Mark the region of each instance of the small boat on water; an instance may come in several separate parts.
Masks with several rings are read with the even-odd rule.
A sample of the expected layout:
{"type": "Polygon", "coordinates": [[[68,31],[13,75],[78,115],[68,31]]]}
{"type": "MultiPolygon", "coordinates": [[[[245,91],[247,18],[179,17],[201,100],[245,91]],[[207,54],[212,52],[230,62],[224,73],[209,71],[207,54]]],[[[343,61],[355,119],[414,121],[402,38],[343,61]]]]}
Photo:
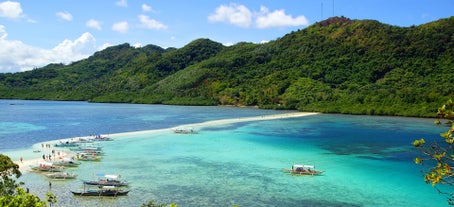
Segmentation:
{"type": "Polygon", "coordinates": [[[102,149],[102,147],[98,146],[80,146],[76,147],[71,147],[70,150],[73,151],[101,151],[102,149]]]}
{"type": "Polygon", "coordinates": [[[77,176],[78,175],[74,173],[62,172],[56,172],[58,173],[54,173],[46,174],[46,178],[47,177],[54,180],[60,180],[75,179],[77,176]]]}
{"type": "Polygon", "coordinates": [[[94,139],[92,140],[97,141],[113,141],[113,139],[112,138],[100,135],[96,135],[94,139]]]}
{"type": "Polygon", "coordinates": [[[127,195],[129,192],[129,190],[124,190],[114,186],[101,186],[97,189],[90,189],[77,192],[75,191],[71,191],[74,195],[81,196],[107,196],[111,197],[122,196],[127,195]]]}
{"type": "Polygon", "coordinates": [[[95,153],[94,154],[78,153],[75,157],[76,160],[85,161],[101,161],[102,158],[95,153]]]}
{"type": "Polygon", "coordinates": [[[80,144],[75,141],[60,141],[60,142],[53,145],[56,147],[75,147],[80,146],[78,145],[80,144]]]}
{"type": "Polygon", "coordinates": [[[39,172],[60,172],[64,170],[65,170],[65,168],[61,166],[56,166],[52,164],[54,163],[43,162],[36,165],[31,165],[30,167],[32,171],[39,172]]]}
{"type": "Polygon", "coordinates": [[[283,168],[284,173],[285,172],[287,172],[291,175],[297,176],[308,175],[320,175],[325,171],[317,170],[316,171],[315,166],[311,165],[293,164],[291,169],[283,168]]]}
{"type": "Polygon", "coordinates": [[[174,133],[181,134],[195,134],[198,132],[195,129],[191,128],[185,128],[177,127],[179,128],[175,128],[173,129],[174,133]]]}
{"type": "Polygon", "coordinates": [[[57,166],[72,167],[76,167],[80,165],[82,163],[78,162],[77,162],[71,159],[65,158],[63,158],[63,159],[52,162],[52,164],[57,166]]]}
{"type": "Polygon", "coordinates": [[[124,187],[129,185],[128,181],[120,180],[120,177],[122,176],[118,175],[98,174],[99,179],[97,180],[88,181],[84,181],[84,184],[88,185],[107,186],[124,187]]]}

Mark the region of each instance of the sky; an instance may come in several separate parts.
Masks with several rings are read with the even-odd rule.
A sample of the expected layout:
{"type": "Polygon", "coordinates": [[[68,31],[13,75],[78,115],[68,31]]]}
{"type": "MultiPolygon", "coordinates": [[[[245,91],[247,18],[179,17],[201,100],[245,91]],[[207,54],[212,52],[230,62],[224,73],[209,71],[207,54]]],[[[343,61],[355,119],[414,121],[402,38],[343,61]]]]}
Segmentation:
{"type": "Polygon", "coordinates": [[[372,19],[387,24],[404,27],[423,24],[443,18],[454,16],[454,0],[287,0],[283,1],[273,0],[234,0],[228,1],[218,0],[25,0],[0,0],[0,73],[20,72],[42,67],[51,63],[62,63],[66,64],[89,57],[94,53],[110,46],[128,43],[135,48],[151,44],[166,48],[171,47],[180,48],[194,40],[201,38],[207,38],[228,46],[241,42],[263,43],[282,37],[286,34],[304,28],[333,16],[344,16],[351,19],[372,19]]]}

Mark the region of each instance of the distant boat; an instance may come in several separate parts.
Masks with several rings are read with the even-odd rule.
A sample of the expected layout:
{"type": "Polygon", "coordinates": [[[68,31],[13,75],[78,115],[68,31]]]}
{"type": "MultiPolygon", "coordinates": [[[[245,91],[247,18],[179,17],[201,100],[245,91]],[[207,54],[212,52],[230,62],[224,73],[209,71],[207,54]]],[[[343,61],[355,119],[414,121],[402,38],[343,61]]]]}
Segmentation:
{"type": "Polygon", "coordinates": [[[75,191],[71,191],[74,195],[81,196],[107,196],[111,197],[122,196],[127,195],[129,192],[129,190],[123,190],[118,188],[114,186],[102,186],[97,189],[90,189],[77,192],[75,191]]]}
{"type": "Polygon", "coordinates": [[[56,166],[52,164],[54,163],[43,162],[41,163],[38,164],[40,165],[34,165],[30,166],[31,170],[37,172],[60,172],[64,170],[65,168],[61,166],[56,166]]]}
{"type": "Polygon", "coordinates": [[[92,140],[97,141],[113,141],[113,139],[112,138],[100,135],[98,135],[92,140]]]}
{"type": "Polygon", "coordinates": [[[76,160],[85,161],[101,161],[102,158],[101,157],[96,155],[96,153],[92,154],[80,153],[78,153],[75,158],[76,160]]]}
{"type": "Polygon", "coordinates": [[[77,162],[68,158],[63,158],[63,159],[52,162],[52,164],[57,166],[72,167],[76,167],[80,165],[82,163],[78,162],[77,162]]]}
{"type": "Polygon", "coordinates": [[[60,180],[75,179],[77,176],[78,175],[74,173],[62,172],[57,172],[59,173],[54,173],[46,174],[46,178],[47,177],[54,180],[60,180]]]}
{"type": "Polygon", "coordinates": [[[285,172],[287,172],[291,175],[299,176],[304,175],[320,175],[325,171],[318,170],[317,171],[313,165],[309,165],[293,164],[291,169],[283,168],[284,173],[285,172]]]}
{"type": "Polygon", "coordinates": [[[101,151],[102,149],[102,147],[98,146],[80,146],[76,147],[70,147],[70,150],[73,151],[101,151]]]}
{"type": "Polygon", "coordinates": [[[174,133],[181,134],[194,134],[198,132],[192,128],[175,128],[173,129],[174,133]]]}
{"type": "Polygon", "coordinates": [[[56,147],[76,147],[80,145],[76,142],[71,142],[67,141],[65,142],[61,142],[54,145],[56,147]]]}
{"type": "Polygon", "coordinates": [[[122,180],[120,180],[121,175],[114,175],[98,174],[99,179],[97,180],[88,181],[84,181],[84,184],[89,185],[105,186],[109,186],[122,187],[127,186],[130,184],[126,181],[122,180]]]}

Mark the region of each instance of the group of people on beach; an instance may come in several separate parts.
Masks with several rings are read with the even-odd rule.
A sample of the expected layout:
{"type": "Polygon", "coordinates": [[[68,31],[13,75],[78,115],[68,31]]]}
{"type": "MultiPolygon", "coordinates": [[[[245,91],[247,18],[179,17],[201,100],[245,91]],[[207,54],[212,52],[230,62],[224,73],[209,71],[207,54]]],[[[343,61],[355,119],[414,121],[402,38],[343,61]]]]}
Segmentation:
{"type": "Polygon", "coordinates": [[[41,144],[42,148],[51,148],[51,145],[46,143],[46,144],[43,143],[41,144]]]}
{"type": "Polygon", "coordinates": [[[57,159],[57,155],[60,159],[61,158],[60,155],[61,154],[60,151],[55,151],[54,149],[50,152],[52,153],[47,155],[43,154],[42,156],[43,160],[50,160],[57,159]]]}

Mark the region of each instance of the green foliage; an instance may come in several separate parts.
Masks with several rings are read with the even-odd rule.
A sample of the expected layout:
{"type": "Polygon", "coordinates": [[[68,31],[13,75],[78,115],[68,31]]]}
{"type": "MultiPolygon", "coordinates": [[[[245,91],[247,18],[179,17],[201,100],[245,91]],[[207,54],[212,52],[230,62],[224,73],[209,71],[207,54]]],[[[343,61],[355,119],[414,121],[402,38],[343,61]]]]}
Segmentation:
{"type": "Polygon", "coordinates": [[[440,134],[443,142],[426,143],[424,138],[413,141],[413,146],[421,150],[424,156],[415,158],[415,163],[418,164],[423,165],[428,168],[423,172],[425,173],[424,178],[425,182],[431,184],[441,193],[447,195],[448,202],[450,205],[454,205],[454,192],[448,192],[437,187],[437,185],[441,185],[454,186],[454,139],[453,135],[454,131],[454,103],[451,99],[439,109],[436,115],[440,118],[434,122],[439,125],[444,124],[439,119],[440,119],[447,120],[446,124],[450,125],[449,129],[444,133],[440,134]]]}
{"type": "Polygon", "coordinates": [[[19,166],[12,161],[8,156],[1,154],[0,155],[0,186],[0,197],[3,196],[9,196],[14,194],[15,190],[18,186],[13,178],[18,178],[22,175],[20,171],[19,170],[19,166]]]}
{"type": "Polygon", "coordinates": [[[11,74],[0,74],[0,98],[68,100],[81,100],[98,102],[158,103],[163,104],[196,105],[243,105],[277,109],[292,109],[336,113],[433,117],[433,109],[441,102],[453,96],[454,66],[454,17],[443,19],[419,26],[399,27],[384,24],[370,20],[351,20],[344,17],[335,17],[315,24],[302,30],[295,31],[268,43],[256,44],[243,42],[227,47],[207,39],[197,39],[180,49],[172,48],[164,49],[153,45],[137,48],[124,44],[107,48],[86,59],[68,65],[54,64],[30,71],[11,74]]]}
{"type": "Polygon", "coordinates": [[[21,188],[17,188],[16,193],[15,195],[1,196],[0,197],[0,206],[5,207],[46,207],[47,203],[42,201],[36,196],[32,194],[27,193],[21,188]]]}
{"type": "Polygon", "coordinates": [[[12,161],[8,156],[1,154],[0,155],[0,206],[11,207],[35,207],[48,206],[45,202],[40,201],[38,197],[32,194],[27,193],[21,188],[19,186],[13,178],[18,178],[22,175],[19,170],[19,166],[12,161]]]}

